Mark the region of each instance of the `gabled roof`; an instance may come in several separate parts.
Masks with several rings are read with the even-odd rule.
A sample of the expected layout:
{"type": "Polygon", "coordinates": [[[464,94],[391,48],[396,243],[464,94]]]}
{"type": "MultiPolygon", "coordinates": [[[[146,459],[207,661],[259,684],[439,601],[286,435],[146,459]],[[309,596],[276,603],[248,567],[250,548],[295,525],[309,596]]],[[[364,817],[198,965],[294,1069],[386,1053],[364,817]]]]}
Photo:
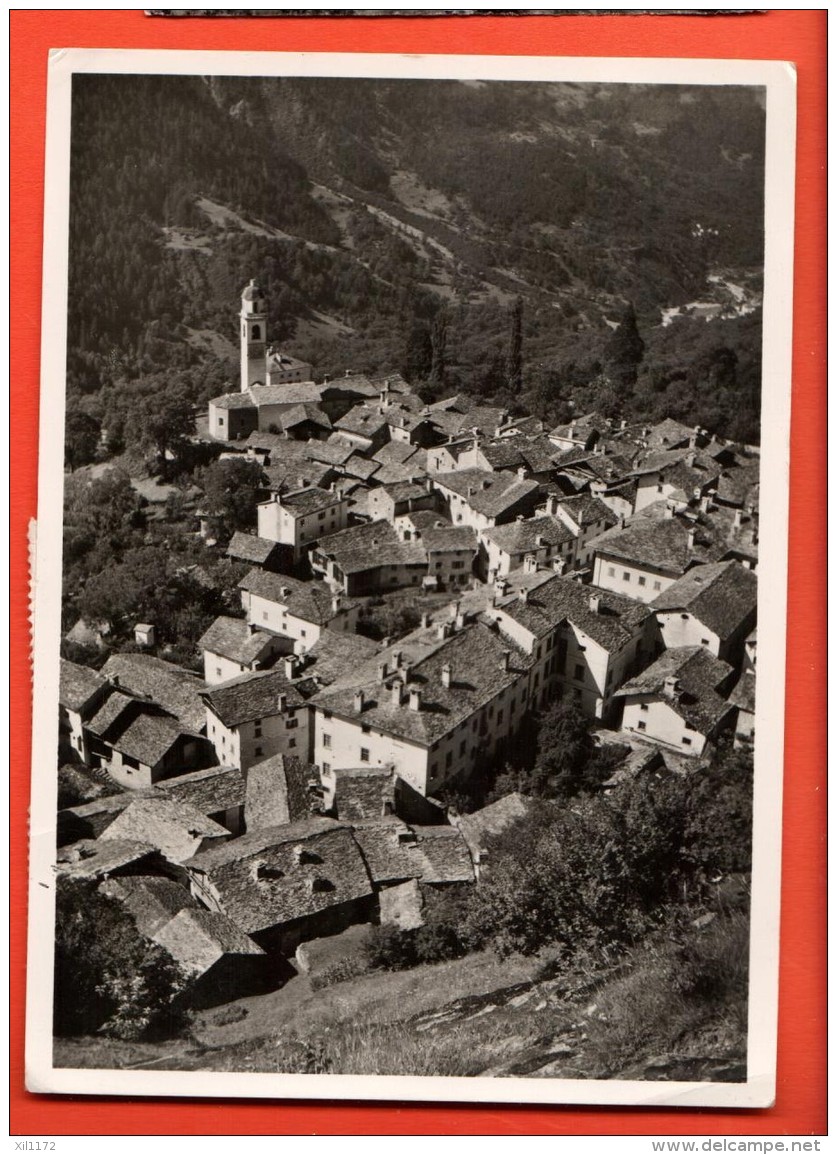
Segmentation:
{"type": "Polygon", "coordinates": [[[755,573],[733,560],[694,567],[656,597],[650,607],[655,611],[687,611],[723,640],[730,636],[756,612],[758,578],[755,573]]]}
{"type": "Polygon", "coordinates": [[[697,432],[694,427],[690,427],[672,418],[667,418],[652,427],[646,438],[646,443],[650,446],[674,446],[688,442],[697,432]]]}
{"type": "Polygon", "coordinates": [[[382,412],[380,406],[374,406],[361,403],[351,409],[334,423],[335,429],[339,431],[372,438],[389,424],[386,409],[382,412]]]}
{"type": "Polygon", "coordinates": [[[276,574],[256,568],[250,570],[238,584],[238,588],[278,605],[286,607],[289,613],[295,617],[323,627],[355,603],[343,598],[337,598],[329,586],[321,580],[303,581],[288,575],[276,574]]]}
{"type": "Polygon", "coordinates": [[[66,708],[75,712],[80,712],[99,694],[107,689],[108,685],[107,679],[88,667],[60,658],[59,703],[66,708]]]}
{"type": "Polygon", "coordinates": [[[385,565],[426,565],[427,558],[425,548],[419,543],[401,541],[390,522],[383,519],[348,528],[320,539],[316,550],[334,560],[344,574],[364,572],[385,565]]]}
{"type": "Polygon", "coordinates": [[[359,820],[354,823],[354,837],[360,847],[373,881],[379,884],[389,883],[414,878],[423,883],[438,884],[473,881],[474,876],[472,862],[465,840],[457,828],[450,826],[409,826],[396,818],[384,817],[371,820],[359,820]]]}
{"type": "Polygon", "coordinates": [[[756,692],[756,675],[754,670],[748,669],[742,674],[729,697],[729,702],[743,713],[755,714],[756,692]]]}
{"type": "Polygon", "coordinates": [[[226,550],[227,555],[235,559],[257,564],[264,564],[278,548],[278,544],[270,539],[263,538],[251,533],[236,531],[229,543],[226,550]]]}
{"type": "Polygon", "coordinates": [[[301,369],[311,369],[311,364],[275,349],[270,349],[266,359],[269,368],[274,368],[278,370],[301,369]]]}
{"type": "Polygon", "coordinates": [[[272,385],[250,386],[249,393],[254,404],[258,407],[263,405],[309,403],[319,404],[329,386],[308,381],[309,382],[291,382],[272,385]]]}
{"type": "Polygon", "coordinates": [[[348,476],[356,478],[363,481],[367,481],[378,473],[382,467],[376,462],[368,459],[361,454],[356,452],[343,464],[343,470],[348,476]]]}
{"type": "Polygon", "coordinates": [[[210,400],[209,405],[215,408],[228,410],[249,409],[254,409],[254,403],[248,393],[237,392],[239,393],[229,393],[221,395],[210,400]]]}
{"type": "Polygon", "coordinates": [[[422,745],[431,745],[488,703],[502,691],[514,685],[530,660],[507,639],[502,638],[481,621],[465,626],[450,637],[433,642],[425,630],[423,643],[413,646],[410,637],[401,641],[395,649],[402,649],[409,665],[408,680],[399,704],[394,704],[391,684],[402,679],[388,662],[388,675],[382,683],[377,668],[384,659],[384,654],[351,671],[311,699],[319,709],[328,710],[422,745]],[[409,707],[409,689],[420,690],[422,707],[416,711],[409,707]],[[355,710],[355,696],[357,689],[364,692],[364,708],[360,714],[355,710]],[[450,686],[444,687],[441,669],[445,664],[451,668],[450,686]]]}
{"type": "Polygon", "coordinates": [[[693,545],[689,545],[689,531],[691,527],[676,517],[653,518],[649,516],[643,516],[634,519],[624,527],[617,526],[598,535],[589,542],[588,546],[600,555],[624,560],[641,566],[645,565],[678,577],[684,573],[692,562],[707,560],[698,537],[697,526],[693,545]]]}
{"type": "Polygon", "coordinates": [[[316,775],[313,768],[298,758],[282,754],[277,754],[252,765],[247,771],[245,811],[246,829],[250,831],[292,823],[309,818],[311,814],[307,782],[316,775]]]}
{"type": "Polygon", "coordinates": [[[355,446],[341,441],[315,441],[308,442],[308,454],[312,460],[319,461],[332,465],[343,465],[355,452],[355,446]]]}
{"type": "Polygon", "coordinates": [[[372,884],[361,853],[349,827],[327,819],[311,820],[260,830],[198,854],[185,864],[190,873],[200,872],[208,877],[226,914],[244,931],[251,934],[290,923],[342,904],[371,896],[372,884]]]}
{"type": "Polygon", "coordinates": [[[471,852],[475,860],[485,847],[486,839],[501,834],[511,825],[519,819],[529,814],[537,805],[537,800],[517,792],[505,796],[473,813],[460,816],[455,822],[471,852]]]}
{"type": "Polygon", "coordinates": [[[164,794],[175,802],[188,804],[205,815],[209,815],[241,806],[244,802],[245,784],[240,770],[233,767],[214,766],[178,776],[155,784],[154,789],[164,794]]]}
{"type": "Polygon", "coordinates": [[[372,455],[372,459],[382,465],[402,465],[409,461],[415,460],[426,463],[426,452],[415,445],[407,442],[397,441],[390,441],[380,448],[376,453],[372,455]]]}
{"type": "Polygon", "coordinates": [[[152,871],[161,861],[159,851],[153,846],[143,842],[124,839],[120,841],[101,839],[93,840],[85,839],[58,849],[56,866],[57,874],[81,878],[101,878],[128,867],[136,868],[140,862],[152,871]]]}
{"type": "Polygon", "coordinates": [[[198,908],[183,909],[151,936],[190,976],[196,977],[205,973],[220,959],[226,955],[264,955],[262,949],[222,913],[198,908]]]}
{"type": "Polygon", "coordinates": [[[482,443],[478,446],[480,453],[487,462],[492,470],[514,469],[527,465],[524,457],[518,447],[515,438],[501,441],[482,443]]]}
{"type": "Polygon", "coordinates": [[[616,691],[616,697],[641,696],[664,700],[676,713],[700,733],[708,736],[733,707],[716,689],[728,678],[733,666],[714,657],[703,646],[668,649],[651,665],[616,691]],[[670,697],[665,690],[666,679],[676,679],[674,692],[670,697]]]}
{"type": "Polygon", "coordinates": [[[273,643],[274,635],[258,629],[253,629],[242,619],[219,616],[200,639],[198,645],[203,650],[217,654],[241,665],[249,665],[258,660],[273,643]]]}
{"type": "Polygon", "coordinates": [[[597,496],[590,494],[579,494],[575,496],[560,499],[560,507],[579,525],[583,528],[600,521],[605,522],[609,527],[618,523],[619,519],[607,505],[597,496]]]}
{"type": "Polygon", "coordinates": [[[332,683],[346,671],[366,661],[378,651],[378,645],[374,641],[359,634],[327,629],[322,631],[318,639],[305,655],[305,665],[299,689],[301,693],[313,692],[332,683]]]}
{"type": "Polygon", "coordinates": [[[139,695],[157,703],[191,730],[200,731],[205,723],[205,713],[200,697],[204,684],[200,677],[182,667],[151,655],[138,653],[111,654],[101,671],[108,678],[117,677],[119,686],[134,694],[139,695]]]}
{"type": "Polygon", "coordinates": [[[99,889],[109,897],[119,902],[133,918],[139,932],[146,936],[152,936],[184,908],[194,908],[198,905],[187,888],[168,878],[137,875],[131,875],[105,880],[99,889]]]}
{"type": "Polygon", "coordinates": [[[293,709],[304,704],[304,700],[298,690],[285,676],[283,668],[245,673],[207,689],[202,696],[206,704],[226,727],[235,727],[247,722],[281,713],[279,702],[280,695],[285,695],[285,709],[293,709]]]}
{"type": "Polygon", "coordinates": [[[379,818],[388,810],[394,809],[395,776],[392,766],[362,766],[349,768],[337,768],[333,772],[335,779],[335,796],[334,803],[338,819],[344,822],[354,822],[358,820],[379,818]]]}
{"type": "Polygon", "coordinates": [[[575,540],[572,530],[557,518],[549,515],[524,519],[488,529],[483,532],[483,537],[505,553],[514,556],[548,546],[552,546],[575,540]]]}
{"type": "Polygon", "coordinates": [[[342,500],[339,495],[329,490],[310,485],[280,495],[279,502],[282,508],[289,510],[293,516],[306,516],[338,503],[342,500]]]}
{"type": "Polygon", "coordinates": [[[153,846],[173,862],[181,862],[193,853],[196,839],[228,839],[230,832],[194,807],[182,802],[177,802],[165,796],[151,797],[144,795],[128,805],[100,836],[100,840],[113,841],[129,840],[153,846]]]}
{"type": "Polygon", "coordinates": [[[470,550],[476,553],[478,546],[477,532],[470,526],[443,525],[438,527],[431,526],[420,530],[421,541],[429,554],[466,551],[470,550]]]}
{"type": "Polygon", "coordinates": [[[495,473],[479,469],[462,470],[433,474],[433,481],[436,486],[457,494],[466,500],[474,511],[489,517],[497,516],[529,498],[534,498],[539,490],[538,484],[530,480],[520,480],[514,475],[495,473]]]}
{"type": "Polygon", "coordinates": [[[538,638],[546,635],[562,622],[567,621],[586,634],[606,650],[611,653],[619,650],[635,637],[645,621],[651,616],[651,610],[644,603],[594,587],[583,585],[568,577],[545,573],[541,582],[527,586],[525,601],[516,591],[497,599],[496,606],[538,638]]]}

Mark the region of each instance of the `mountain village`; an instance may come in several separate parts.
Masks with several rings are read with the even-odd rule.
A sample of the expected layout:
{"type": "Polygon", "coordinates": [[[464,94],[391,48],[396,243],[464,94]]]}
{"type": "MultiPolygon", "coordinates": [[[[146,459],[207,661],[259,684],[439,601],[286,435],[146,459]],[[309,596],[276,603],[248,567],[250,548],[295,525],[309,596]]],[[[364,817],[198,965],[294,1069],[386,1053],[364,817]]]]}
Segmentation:
{"type": "MultiPolygon", "coordinates": [[[[253,280],[241,292],[239,389],[212,399],[195,435],[223,445],[222,456],[255,461],[264,471],[254,533],[236,532],[225,548],[229,557],[250,567],[236,592],[241,608],[217,618],[202,637],[203,677],[158,655],[154,620],[134,624],[136,652],[112,654],[99,670],[61,659],[58,764],[78,764],[108,778],[110,793],[58,811],[58,875],[95,881],[189,977],[189,1003],[209,1007],[273,987],[306,968],[318,942],[364,924],[417,928],[428,891],[457,884],[477,885],[491,866],[490,839],[538,804],[515,792],[467,814],[444,798],[503,762],[533,718],[559,700],[574,702],[589,719],[598,745],[621,744],[629,751],[608,782],[659,770],[686,775],[724,738],[746,747],[754,740],[759,453],[672,419],[644,427],[587,412],[553,430],[462,393],[427,405],[399,373],[314,380],[314,367],[268,344],[266,295],[253,280]],[[422,610],[418,627],[378,642],[357,632],[365,604],[405,590],[422,610]]],[[[204,512],[195,531],[216,548],[214,517],[204,512]]]]}

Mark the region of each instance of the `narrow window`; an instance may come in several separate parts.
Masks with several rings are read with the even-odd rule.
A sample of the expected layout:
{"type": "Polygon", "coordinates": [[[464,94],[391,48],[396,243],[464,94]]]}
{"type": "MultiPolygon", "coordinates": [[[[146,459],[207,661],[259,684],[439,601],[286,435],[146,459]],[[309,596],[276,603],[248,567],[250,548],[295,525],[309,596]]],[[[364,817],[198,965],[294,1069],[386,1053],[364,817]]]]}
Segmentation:
{"type": "Polygon", "coordinates": [[[637,729],[641,731],[646,730],[646,722],[640,720],[637,724],[637,729]]]}
{"type": "Polygon", "coordinates": [[[330,749],[331,747],[331,735],[325,732],[322,736],[322,742],[323,748],[330,749]]]}
{"type": "Polygon", "coordinates": [[[692,740],[691,738],[683,737],[682,740],[682,744],[685,746],[691,746],[692,744],[692,740]]]}
{"type": "Polygon", "coordinates": [[[360,749],[360,761],[363,763],[369,763],[370,759],[370,752],[368,748],[362,747],[360,749]]]}

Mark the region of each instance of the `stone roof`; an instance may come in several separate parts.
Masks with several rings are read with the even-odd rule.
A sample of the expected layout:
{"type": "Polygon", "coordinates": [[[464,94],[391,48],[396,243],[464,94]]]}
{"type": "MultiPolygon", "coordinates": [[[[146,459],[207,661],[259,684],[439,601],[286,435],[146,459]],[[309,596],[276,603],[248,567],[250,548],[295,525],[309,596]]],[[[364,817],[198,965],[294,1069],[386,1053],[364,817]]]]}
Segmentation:
{"type": "Polygon", "coordinates": [[[515,591],[498,599],[496,605],[536,637],[544,637],[563,621],[570,622],[610,653],[618,651],[637,635],[643,624],[651,615],[651,609],[643,603],[596,587],[583,585],[571,578],[544,572],[541,581],[527,588],[525,602],[515,591]],[[598,609],[591,608],[594,600],[598,600],[598,609]]]}
{"type": "Polygon", "coordinates": [[[247,832],[296,822],[309,818],[311,813],[308,789],[308,781],[316,775],[312,767],[298,758],[282,754],[277,754],[253,765],[248,769],[246,777],[245,820],[247,832]]]}
{"type": "Polygon", "coordinates": [[[78,878],[102,878],[127,867],[135,868],[141,863],[152,869],[160,862],[159,851],[150,844],[132,840],[85,839],[60,848],[57,853],[56,870],[59,875],[68,875],[78,878]]]}
{"type": "Polygon", "coordinates": [[[758,580],[754,572],[733,560],[694,567],[656,597],[650,606],[655,611],[686,611],[724,640],[733,634],[756,610],[758,580]]]}
{"type": "Polygon", "coordinates": [[[278,605],[285,606],[290,614],[300,619],[323,627],[355,603],[343,597],[338,602],[338,610],[334,609],[335,594],[325,582],[319,580],[303,581],[288,575],[275,574],[254,567],[239,583],[238,588],[278,605]]]}
{"type": "Polygon", "coordinates": [[[575,533],[555,516],[545,515],[533,518],[520,520],[487,529],[483,533],[484,538],[495,545],[504,552],[512,556],[536,550],[544,546],[558,545],[575,540],[575,533]]]}
{"type": "MultiPolygon", "coordinates": [[[[358,634],[326,629],[322,631],[318,639],[305,655],[305,665],[302,677],[312,683],[311,692],[331,684],[346,671],[367,660],[378,651],[377,642],[358,634]]],[[[306,693],[304,684],[299,683],[300,692],[306,693]]]]}
{"type": "Polygon", "coordinates": [[[662,699],[682,718],[702,734],[709,735],[733,707],[718,691],[718,687],[727,679],[733,668],[729,664],[716,658],[702,646],[668,649],[651,665],[616,691],[616,697],[647,696],[662,699]],[[668,678],[676,678],[675,691],[671,697],[665,692],[665,683],[668,678]]]}
{"type": "Polygon", "coordinates": [[[60,658],[59,703],[66,708],[78,713],[101,691],[107,688],[107,680],[97,672],[85,666],[60,658]]]}
{"type": "Polygon", "coordinates": [[[248,393],[237,392],[220,395],[210,400],[209,405],[215,408],[228,410],[247,409],[253,409],[255,404],[248,393]]]}
{"type": "Polygon", "coordinates": [[[576,418],[571,422],[556,427],[550,431],[550,436],[563,439],[569,438],[586,440],[592,432],[605,433],[611,430],[611,422],[596,411],[576,418]]]}
{"type": "Polygon", "coordinates": [[[235,767],[213,766],[208,768],[181,775],[155,784],[154,789],[163,793],[174,802],[187,804],[207,815],[238,807],[244,804],[245,786],[241,771],[235,767]]]}
{"type": "Polygon", "coordinates": [[[57,824],[61,845],[89,838],[98,838],[111,822],[129,805],[137,798],[137,791],[128,791],[123,793],[103,796],[77,806],[62,809],[58,811],[57,824]]]}
{"type": "Polygon", "coordinates": [[[528,467],[534,472],[548,472],[555,468],[558,452],[546,435],[538,435],[524,437],[520,436],[513,438],[514,442],[528,467]]]}
{"type": "Polygon", "coordinates": [[[253,629],[243,619],[219,616],[197,642],[200,649],[217,654],[241,665],[249,665],[258,660],[275,636],[263,630],[253,629]]]}
{"type": "Polygon", "coordinates": [[[142,796],[133,801],[102,833],[100,840],[141,842],[159,849],[171,861],[180,862],[194,853],[195,839],[228,839],[229,831],[194,807],[182,802],[177,802],[165,796],[152,797],[142,796]]]}
{"type": "Polygon", "coordinates": [[[646,443],[649,447],[656,446],[673,446],[689,441],[695,434],[696,430],[672,418],[666,418],[652,427],[646,438],[646,443]]]}
{"type": "Polygon", "coordinates": [[[389,464],[380,465],[374,474],[375,484],[384,486],[402,482],[415,482],[418,478],[425,477],[425,466],[415,459],[410,459],[405,465],[389,464]]]}
{"type": "Polygon", "coordinates": [[[497,470],[517,468],[526,464],[525,460],[514,439],[509,439],[496,442],[481,443],[478,450],[491,469],[497,470]]]}
{"type": "Polygon", "coordinates": [[[758,506],[758,497],[760,474],[760,461],[756,459],[744,459],[737,465],[724,469],[717,481],[716,488],[718,500],[737,506],[758,506]]]}
{"type": "MultiPolygon", "coordinates": [[[[383,655],[351,671],[312,699],[318,708],[333,712],[425,746],[433,744],[517,681],[529,661],[510,641],[501,638],[485,624],[476,621],[435,644],[428,641],[424,647],[426,655],[409,664],[408,681],[400,704],[394,704],[391,683],[402,678],[389,665],[390,673],[382,683],[377,669],[383,655]],[[408,688],[421,691],[421,708],[415,711],[409,707],[408,688]],[[364,691],[364,709],[360,715],[355,711],[355,692],[364,691]],[[441,680],[443,665],[451,666],[451,684],[446,688],[441,680]],[[510,653],[509,669],[504,666],[505,651],[510,653]]],[[[412,652],[408,638],[397,646],[406,654],[412,652]]]]}
{"type": "Polygon", "coordinates": [[[320,441],[315,440],[308,443],[308,455],[314,460],[323,462],[332,465],[343,465],[355,452],[355,446],[338,440],[320,441]]]}
{"type": "Polygon", "coordinates": [[[434,498],[432,491],[428,491],[426,485],[412,480],[406,480],[387,484],[381,487],[394,503],[421,499],[434,498]]]}
{"type": "Polygon", "coordinates": [[[382,467],[376,462],[368,459],[356,451],[343,465],[344,472],[349,476],[354,477],[362,481],[367,481],[378,473],[382,467]]]}
{"type": "Polygon", "coordinates": [[[416,457],[420,463],[423,457],[426,464],[425,451],[410,443],[399,441],[391,441],[382,446],[371,458],[382,465],[403,465],[416,457]]]}
{"type": "Polygon", "coordinates": [[[308,381],[306,382],[291,382],[272,385],[250,386],[249,393],[254,404],[258,407],[263,405],[308,403],[319,404],[322,400],[324,392],[329,386],[308,381]]]}
{"type": "Polygon", "coordinates": [[[385,565],[426,565],[426,552],[421,544],[401,541],[391,523],[382,519],[342,530],[319,540],[317,550],[335,561],[344,574],[359,573],[385,565]]]}
{"type": "Polygon", "coordinates": [[[617,524],[619,519],[607,505],[599,498],[592,494],[578,494],[578,495],[560,499],[560,506],[582,529],[603,520],[609,527],[617,524]]]}
{"type": "Polygon", "coordinates": [[[520,480],[514,475],[495,473],[479,469],[466,469],[433,475],[434,485],[446,489],[463,497],[474,511],[489,517],[498,516],[527,498],[534,498],[539,490],[537,483],[530,480],[520,480]]]}
{"type": "Polygon", "coordinates": [[[466,843],[459,830],[451,826],[408,826],[397,819],[385,817],[374,821],[359,821],[354,824],[354,837],[360,847],[373,881],[382,884],[413,878],[428,884],[472,882],[474,878],[472,862],[466,843]]]}
{"type": "Polygon", "coordinates": [[[373,406],[362,403],[355,406],[334,423],[334,427],[340,431],[372,438],[388,425],[387,410],[382,411],[380,406],[373,406]]]}
{"type": "Polygon", "coordinates": [[[471,526],[456,526],[444,524],[440,526],[433,526],[419,530],[421,537],[421,541],[429,554],[448,552],[472,551],[476,553],[478,546],[477,532],[471,526]]]}
{"type": "Polygon", "coordinates": [[[485,848],[486,839],[501,834],[511,825],[519,819],[526,816],[537,804],[536,800],[515,791],[471,814],[462,815],[454,821],[460,831],[475,861],[477,860],[480,851],[485,848]]]}
{"type": "Polygon", "coordinates": [[[423,534],[425,530],[445,528],[451,528],[452,524],[446,516],[432,509],[419,509],[409,511],[401,516],[404,524],[411,524],[415,530],[423,534]]]}
{"type": "Polygon", "coordinates": [[[338,768],[333,771],[335,782],[334,806],[339,820],[345,822],[354,822],[358,820],[379,818],[389,809],[394,807],[395,776],[392,767],[362,766],[349,768],[338,768]]]}
{"type": "Polygon", "coordinates": [[[190,729],[201,732],[205,724],[205,713],[200,694],[204,684],[198,676],[182,667],[151,655],[139,653],[112,654],[102,669],[102,674],[108,678],[118,677],[118,685],[132,693],[156,702],[190,729]]]}
{"type": "Polygon", "coordinates": [[[103,738],[120,719],[125,715],[136,710],[138,706],[137,699],[131,695],[116,691],[111,694],[87,722],[87,728],[93,733],[103,738]]]}
{"type": "MultiPolygon", "coordinates": [[[[271,464],[264,468],[267,489],[274,493],[282,493],[305,485],[314,488],[323,488],[335,477],[335,471],[333,465],[312,459],[307,453],[298,458],[286,458],[284,454],[279,460],[271,450],[271,464]]],[[[307,442],[287,442],[305,448],[307,442]]]]}
{"type": "Polygon", "coordinates": [[[341,500],[338,495],[329,490],[311,485],[280,495],[280,503],[283,508],[288,510],[295,516],[306,516],[336,504],[341,500]]]}
{"type": "Polygon", "coordinates": [[[241,296],[242,300],[254,300],[265,296],[256,279],[251,279],[243,290],[241,296]]]}
{"type": "Polygon", "coordinates": [[[196,855],[185,864],[191,874],[204,873],[213,887],[225,912],[241,929],[250,934],[296,921],[341,904],[371,896],[372,886],[362,855],[349,827],[328,819],[320,818],[256,831],[196,855]]]}
{"type": "Polygon", "coordinates": [[[226,727],[235,727],[247,722],[281,713],[279,702],[280,695],[285,695],[285,709],[294,709],[304,704],[304,700],[296,687],[285,676],[283,668],[277,668],[265,671],[248,672],[213,686],[204,691],[202,696],[206,704],[226,727]]]}
{"type": "Polygon", "coordinates": [[[754,670],[748,669],[742,674],[729,697],[730,704],[736,707],[742,712],[755,714],[756,692],[756,676],[754,670]]]}
{"type": "Polygon", "coordinates": [[[269,368],[286,369],[311,369],[311,364],[307,362],[276,349],[270,348],[268,351],[266,360],[269,368]]]}
{"type": "Polygon", "coordinates": [[[257,564],[263,564],[270,559],[271,555],[277,548],[277,543],[269,539],[263,538],[251,533],[236,531],[229,543],[226,550],[227,555],[235,559],[257,564]]]}
{"type": "Polygon", "coordinates": [[[196,977],[205,973],[224,955],[263,955],[264,951],[224,914],[199,908],[183,909],[151,936],[190,976],[196,977]]]}
{"type": "Polygon", "coordinates": [[[162,707],[115,691],[88,724],[88,728],[111,747],[149,767],[155,767],[180,737],[201,738],[200,734],[189,729],[173,717],[163,712],[162,707]]]}
{"type": "Polygon", "coordinates": [[[666,517],[658,518],[646,516],[636,518],[624,527],[618,526],[605,531],[592,539],[587,545],[598,554],[623,560],[678,576],[682,575],[694,561],[707,561],[706,550],[701,548],[696,531],[694,545],[689,546],[689,531],[691,527],[677,517],[666,517]]]}
{"type": "Polygon", "coordinates": [[[106,880],[100,886],[100,891],[120,903],[133,918],[139,932],[149,938],[183,909],[197,907],[197,903],[187,888],[168,878],[137,875],[130,875],[106,880]]]}

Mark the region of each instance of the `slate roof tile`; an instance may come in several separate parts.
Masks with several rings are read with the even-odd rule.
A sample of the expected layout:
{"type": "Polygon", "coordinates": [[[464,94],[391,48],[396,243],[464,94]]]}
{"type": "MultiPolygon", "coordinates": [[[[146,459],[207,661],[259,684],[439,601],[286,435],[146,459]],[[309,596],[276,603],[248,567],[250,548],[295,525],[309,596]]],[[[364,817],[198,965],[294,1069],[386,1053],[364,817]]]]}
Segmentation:
{"type": "Polygon", "coordinates": [[[732,668],[729,664],[716,658],[701,646],[668,649],[651,665],[616,691],[616,697],[648,696],[665,700],[678,715],[704,735],[711,734],[733,707],[716,689],[730,676],[732,668]],[[676,689],[672,698],[665,694],[666,678],[676,678],[676,689]]]}
{"type": "Polygon", "coordinates": [[[201,649],[217,654],[241,665],[249,665],[258,660],[272,644],[273,635],[260,629],[252,630],[247,622],[242,619],[219,616],[200,639],[198,645],[201,649]]]}
{"type": "Polygon", "coordinates": [[[159,704],[188,728],[199,732],[205,726],[205,711],[199,694],[205,685],[198,676],[183,667],[148,654],[123,653],[110,655],[102,670],[103,676],[119,678],[118,684],[133,694],[139,695],[159,704]]]}
{"type": "Polygon", "coordinates": [[[679,610],[688,612],[724,640],[733,634],[756,610],[758,580],[755,573],[734,560],[694,567],[661,593],[650,605],[654,611],[668,611],[679,610]]]}
{"type": "Polygon", "coordinates": [[[95,671],[85,666],[60,658],[59,703],[73,712],[80,712],[101,692],[107,689],[107,680],[95,671]]]}
{"type": "Polygon", "coordinates": [[[235,727],[249,721],[279,714],[279,698],[282,694],[285,699],[285,709],[294,709],[304,704],[304,700],[298,689],[285,676],[283,667],[270,670],[245,673],[209,688],[202,695],[205,702],[226,727],[235,727]]]}

